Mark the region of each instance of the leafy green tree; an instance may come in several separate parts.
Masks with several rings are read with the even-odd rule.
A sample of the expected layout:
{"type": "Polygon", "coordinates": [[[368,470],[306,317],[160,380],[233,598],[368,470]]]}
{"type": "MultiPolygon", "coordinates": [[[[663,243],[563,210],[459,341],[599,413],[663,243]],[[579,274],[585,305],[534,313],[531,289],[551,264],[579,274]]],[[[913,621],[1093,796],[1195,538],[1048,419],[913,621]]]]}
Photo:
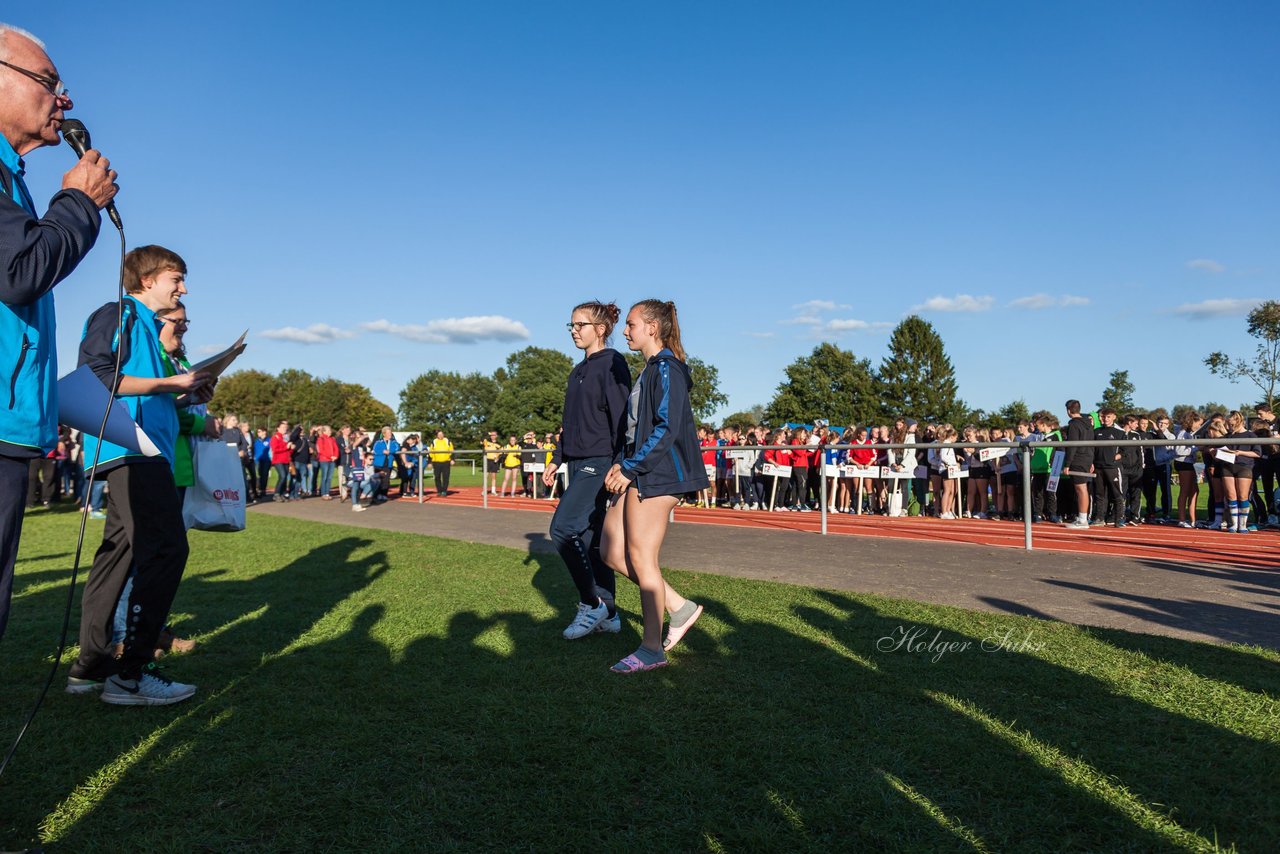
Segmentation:
{"type": "Polygon", "coordinates": [[[772,424],[791,422],[811,423],[814,418],[827,418],[833,425],[866,424],[878,416],[879,407],[870,360],[857,358],[853,353],[825,341],[816,347],[810,355],[798,358],[785,369],[786,380],[779,385],[774,397],[766,408],[765,417],[772,424]]]}
{"type": "MultiPolygon", "coordinates": [[[[728,398],[719,389],[718,368],[696,357],[688,356],[686,362],[691,376],[690,403],[695,416],[699,421],[708,419],[719,409],[728,403],[728,398]]],[[[637,379],[646,361],[639,352],[629,351],[624,355],[631,371],[633,382],[637,379]]]]}
{"type": "Polygon", "coordinates": [[[345,394],[343,383],[335,379],[314,377],[304,371],[293,369],[286,369],[277,376],[280,387],[279,415],[294,424],[308,425],[340,423],[345,413],[345,394]]]}
{"type": "Polygon", "coordinates": [[[540,434],[556,430],[561,424],[566,383],[574,362],[559,350],[530,346],[509,356],[504,367],[499,368],[494,375],[496,390],[489,426],[505,436],[513,433],[518,436],[531,429],[540,434]]]}
{"type": "Polygon", "coordinates": [[[319,423],[328,423],[336,428],[345,424],[355,427],[362,426],[369,430],[374,430],[383,425],[397,426],[395,413],[389,405],[375,399],[369,389],[362,385],[342,383],[344,399],[341,418],[319,423]]]}
{"type": "Polygon", "coordinates": [[[880,413],[885,420],[901,416],[929,422],[960,422],[968,410],[959,396],[953,366],[945,351],[943,340],[931,324],[918,316],[912,315],[903,320],[892,332],[888,346],[889,352],[882,361],[878,374],[881,405],[880,413]]]}
{"type": "Polygon", "coordinates": [[[497,384],[492,377],[476,372],[465,374],[435,370],[431,370],[411,380],[400,393],[399,418],[405,428],[433,433],[440,428],[456,442],[477,440],[489,421],[497,394],[497,384]]]}
{"type": "Polygon", "coordinates": [[[997,428],[1013,429],[1019,420],[1033,421],[1033,415],[1024,400],[1018,399],[992,411],[977,409],[971,410],[963,420],[964,424],[971,424],[986,429],[997,428]]]}
{"type": "Polygon", "coordinates": [[[1098,409],[1109,407],[1122,414],[1134,411],[1134,395],[1135,387],[1129,379],[1129,372],[1125,370],[1118,370],[1111,373],[1108,385],[1097,404],[1098,409]]]}
{"type": "Polygon", "coordinates": [[[215,394],[209,405],[209,411],[220,416],[226,413],[235,413],[243,423],[252,427],[265,426],[272,429],[273,408],[279,398],[279,385],[275,377],[267,372],[256,370],[241,370],[223,376],[217,384],[215,394]]]}
{"type": "Polygon", "coordinates": [[[765,404],[757,404],[746,410],[724,416],[720,421],[721,426],[732,426],[742,429],[748,427],[765,423],[765,404]]]}
{"type": "Polygon", "coordinates": [[[387,405],[375,400],[367,387],[330,378],[317,378],[302,370],[285,368],[278,376],[254,370],[236,372],[221,378],[210,406],[214,413],[235,412],[249,427],[265,426],[271,430],[282,418],[299,425],[329,424],[337,427],[346,424],[370,426],[395,423],[394,413],[387,405]]]}
{"type": "Polygon", "coordinates": [[[1220,350],[1211,354],[1203,361],[1213,375],[1224,377],[1235,384],[1244,378],[1254,383],[1263,394],[1260,401],[1275,409],[1277,387],[1280,383],[1280,301],[1268,300],[1253,309],[1247,317],[1247,330],[1249,335],[1258,340],[1253,360],[1242,358],[1233,360],[1220,350]]]}

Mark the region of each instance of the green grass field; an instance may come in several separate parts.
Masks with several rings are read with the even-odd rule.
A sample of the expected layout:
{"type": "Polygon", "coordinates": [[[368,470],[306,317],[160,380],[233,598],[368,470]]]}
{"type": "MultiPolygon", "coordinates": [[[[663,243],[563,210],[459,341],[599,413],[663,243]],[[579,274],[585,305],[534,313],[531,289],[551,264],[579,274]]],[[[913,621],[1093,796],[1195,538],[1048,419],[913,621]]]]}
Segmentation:
{"type": "MultiPolygon", "coordinates": [[[[1255,648],[1207,645],[873,597],[687,573],[671,573],[672,583],[707,606],[707,614],[662,671],[620,678],[606,668],[636,645],[638,597],[621,588],[624,634],[562,640],[576,598],[559,558],[415,536],[252,515],[250,530],[236,535],[192,533],[192,558],[172,615],[178,630],[199,640],[197,651],[170,660],[174,676],[201,686],[194,701],[165,709],[119,708],[62,693],[65,667],[0,788],[0,850],[177,852],[543,850],[761,851],[1028,851],[1275,850],[1280,843],[1280,653],[1255,648]],[[933,650],[890,649],[900,632],[917,630],[933,650]]],[[[43,681],[59,628],[78,513],[46,510],[27,519],[10,628],[1,645],[0,736],[7,748],[43,681]]]]}

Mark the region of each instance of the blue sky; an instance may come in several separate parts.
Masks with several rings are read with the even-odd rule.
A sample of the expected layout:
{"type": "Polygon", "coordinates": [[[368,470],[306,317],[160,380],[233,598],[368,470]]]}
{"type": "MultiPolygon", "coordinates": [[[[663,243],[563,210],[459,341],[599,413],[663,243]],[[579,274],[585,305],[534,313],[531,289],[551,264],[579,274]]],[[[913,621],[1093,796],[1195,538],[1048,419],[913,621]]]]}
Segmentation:
{"type": "MultiPolygon", "coordinates": [[[[61,3],[7,9],[0,18],[44,38],[94,139],[121,172],[119,202],[130,244],[163,243],[188,259],[192,350],[226,344],[248,326],[251,345],[238,364],[274,372],[290,366],[365,384],[393,408],[406,381],[427,369],[491,371],[527,344],[573,350],[562,324],[579,300],[676,299],[689,352],[717,366],[731,411],[768,401],[790,361],[827,339],[879,364],[892,325],[917,310],[941,331],[968,403],[991,409],[1017,398],[1056,410],[1068,396],[1095,402],[1113,369],[1129,369],[1141,405],[1253,400],[1253,388],[1212,378],[1200,363],[1211,350],[1251,353],[1243,318],[1252,302],[1280,294],[1280,113],[1274,107],[1280,84],[1280,6],[1270,3],[427,3],[61,3]]],[[[105,231],[94,253],[58,291],[62,367],[70,368],[84,317],[114,294],[116,237],[105,231]]],[[[40,205],[55,191],[72,155],[65,147],[28,156],[29,183],[40,205]]]]}

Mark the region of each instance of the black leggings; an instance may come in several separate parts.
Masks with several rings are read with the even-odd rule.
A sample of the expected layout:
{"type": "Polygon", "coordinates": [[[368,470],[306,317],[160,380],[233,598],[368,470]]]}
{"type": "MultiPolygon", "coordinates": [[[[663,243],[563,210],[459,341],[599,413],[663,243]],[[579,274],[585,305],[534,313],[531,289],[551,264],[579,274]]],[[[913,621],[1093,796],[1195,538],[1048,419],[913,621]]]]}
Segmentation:
{"type": "Polygon", "coordinates": [[[806,500],[807,487],[809,470],[807,466],[795,466],[792,471],[791,479],[792,487],[792,503],[794,507],[803,504],[806,500]]]}

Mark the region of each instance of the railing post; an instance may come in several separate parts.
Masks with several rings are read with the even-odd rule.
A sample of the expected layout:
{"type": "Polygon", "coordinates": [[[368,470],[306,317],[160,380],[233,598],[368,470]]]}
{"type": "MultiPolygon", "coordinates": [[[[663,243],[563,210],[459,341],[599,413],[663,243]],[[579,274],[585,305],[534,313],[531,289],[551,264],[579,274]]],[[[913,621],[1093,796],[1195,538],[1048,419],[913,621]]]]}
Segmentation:
{"type": "Polygon", "coordinates": [[[1022,483],[1024,527],[1024,546],[1027,551],[1033,550],[1032,533],[1032,501],[1031,486],[1032,482],[1031,465],[1031,448],[1023,442],[1020,446],[1022,461],[1021,479],[1022,483]]]}
{"type": "Polygon", "coordinates": [[[418,478],[417,491],[417,499],[419,504],[423,504],[424,468],[425,462],[422,451],[420,448],[417,452],[418,459],[417,464],[417,474],[418,478]]]}
{"type": "Polygon", "coordinates": [[[820,462],[817,473],[820,475],[821,534],[825,536],[828,532],[827,528],[828,524],[827,507],[827,480],[825,474],[825,455],[820,448],[819,453],[823,453],[823,462],[820,462]]]}

